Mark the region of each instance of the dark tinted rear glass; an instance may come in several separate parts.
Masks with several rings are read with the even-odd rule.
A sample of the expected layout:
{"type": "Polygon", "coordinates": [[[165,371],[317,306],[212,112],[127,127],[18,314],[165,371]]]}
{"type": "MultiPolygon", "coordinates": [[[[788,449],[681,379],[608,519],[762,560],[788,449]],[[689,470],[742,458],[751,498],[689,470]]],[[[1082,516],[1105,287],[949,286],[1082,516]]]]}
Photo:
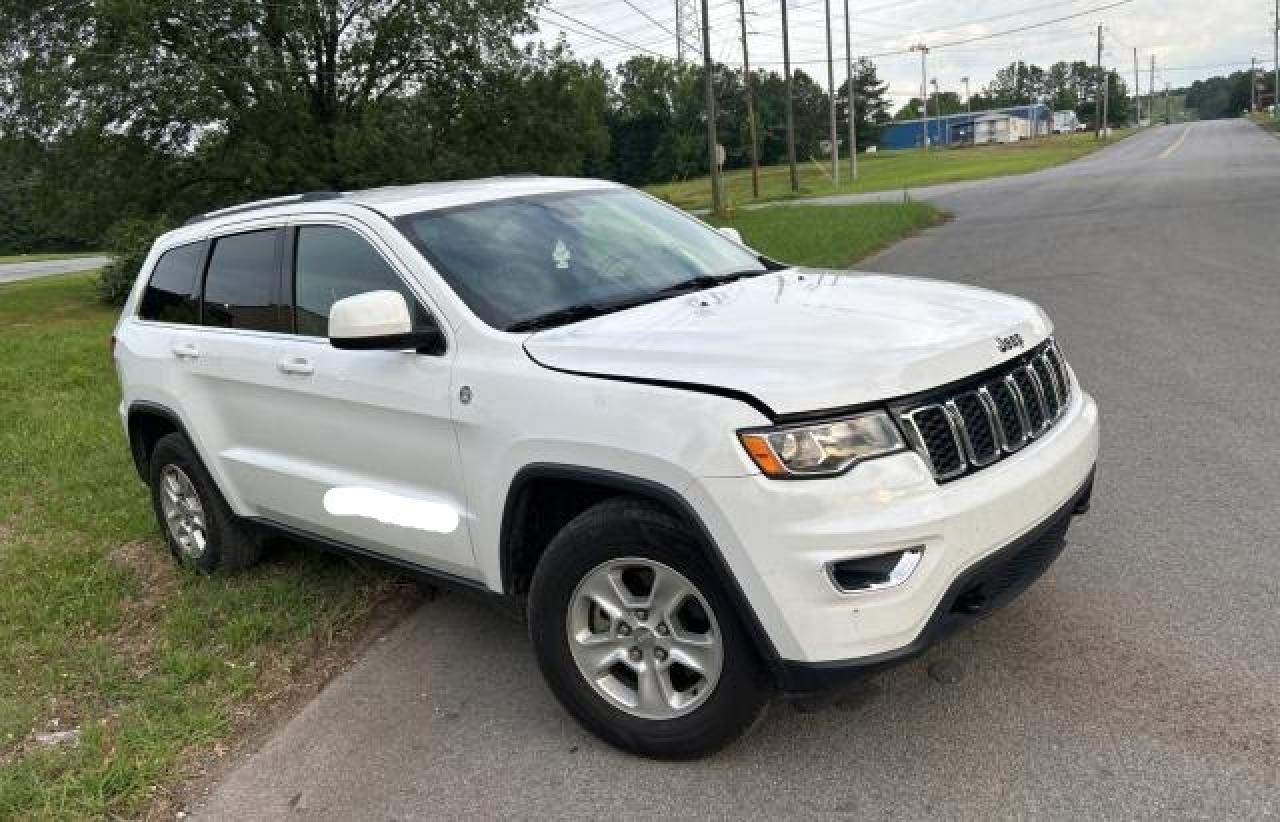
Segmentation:
{"type": "Polygon", "coordinates": [[[199,322],[198,292],[199,288],[199,268],[204,252],[204,243],[194,243],[169,250],[160,257],[155,266],[141,300],[138,313],[142,319],[164,322],[195,324],[199,322]]]}
{"type": "Polygon", "coordinates": [[[205,280],[204,293],[204,324],[209,326],[266,331],[288,331],[287,315],[281,309],[279,298],[279,272],[280,230],[272,229],[228,236],[215,240],[205,280]]]}

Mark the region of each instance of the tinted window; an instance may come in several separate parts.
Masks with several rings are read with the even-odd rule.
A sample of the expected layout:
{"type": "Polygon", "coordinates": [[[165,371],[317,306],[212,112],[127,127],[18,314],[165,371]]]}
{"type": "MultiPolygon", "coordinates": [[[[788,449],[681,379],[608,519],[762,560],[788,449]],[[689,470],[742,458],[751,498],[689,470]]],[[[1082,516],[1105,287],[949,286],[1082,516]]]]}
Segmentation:
{"type": "Polygon", "coordinates": [[[376,290],[392,290],[403,294],[413,313],[415,326],[422,328],[431,326],[430,318],[397,274],[377,251],[363,239],[347,229],[329,226],[303,226],[298,231],[295,259],[295,313],[297,333],[312,336],[328,336],[328,315],[334,302],[349,296],[376,290]]]}
{"type": "Polygon", "coordinates": [[[272,229],[222,237],[215,240],[205,280],[204,293],[204,324],[219,327],[272,331],[287,330],[286,314],[280,308],[277,296],[279,283],[279,230],[272,229]]]}
{"type": "Polygon", "coordinates": [[[203,258],[204,243],[194,243],[169,250],[160,257],[155,266],[141,300],[138,313],[142,319],[165,322],[194,324],[199,322],[198,285],[199,266],[203,258]]]}

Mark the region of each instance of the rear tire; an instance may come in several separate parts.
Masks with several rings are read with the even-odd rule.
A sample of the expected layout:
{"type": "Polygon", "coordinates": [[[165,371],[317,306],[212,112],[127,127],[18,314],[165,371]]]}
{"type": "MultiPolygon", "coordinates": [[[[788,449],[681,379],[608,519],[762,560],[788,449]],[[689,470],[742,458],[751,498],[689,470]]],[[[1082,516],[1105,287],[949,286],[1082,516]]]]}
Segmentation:
{"type": "Polygon", "coordinates": [[[745,734],[764,716],[773,688],[748,636],[696,537],[684,524],[659,507],[639,499],[616,498],[599,503],[576,517],[558,533],[537,565],[529,596],[529,628],[540,667],[555,696],[579,722],[609,743],[636,754],[663,759],[688,759],[715,752],[745,734]]]}
{"type": "Polygon", "coordinates": [[[235,516],[225,501],[188,440],[183,434],[174,432],[161,438],[152,451],[149,462],[149,476],[153,507],[171,553],[180,564],[205,573],[235,571],[254,565],[261,558],[263,539],[258,531],[235,516]]]}

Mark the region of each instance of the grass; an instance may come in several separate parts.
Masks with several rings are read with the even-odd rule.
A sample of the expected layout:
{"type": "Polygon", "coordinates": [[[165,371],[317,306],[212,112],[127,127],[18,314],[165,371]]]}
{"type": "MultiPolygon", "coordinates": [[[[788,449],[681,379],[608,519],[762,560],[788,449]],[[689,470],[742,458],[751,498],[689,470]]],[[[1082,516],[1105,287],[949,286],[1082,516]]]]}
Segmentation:
{"type": "MultiPolygon", "coordinates": [[[[404,607],[409,598],[396,578],[358,563],[289,546],[277,547],[265,564],[245,574],[209,577],[178,571],[169,557],[132,464],[117,415],[118,389],[107,344],[116,314],[93,300],[93,274],[71,274],[0,286],[0,384],[12,389],[0,393],[0,710],[0,819],[165,815],[182,802],[181,785],[235,745],[236,739],[292,698],[304,697],[337,668],[372,618],[404,607]],[[35,740],[38,732],[78,730],[78,744],[47,746],[35,740]]],[[[742,212],[729,221],[755,249],[790,263],[841,267],[942,218],[928,203],[902,203],[833,207],[778,207],[742,212]]]]}
{"type": "Polygon", "coordinates": [[[348,645],[379,607],[403,590],[392,577],[340,559],[284,546],[255,571],[226,578],[179,573],[167,556],[142,487],[131,464],[116,412],[118,390],[106,344],[115,316],[93,301],[91,276],[78,274],[0,286],[0,386],[0,486],[0,804],[0,819],[103,817],[154,812],[174,803],[172,788],[225,750],[226,742],[283,698],[323,681],[326,656],[348,645]],[[35,732],[79,729],[79,744],[51,747],[36,743],[35,732]]]}
{"type": "MultiPolygon", "coordinates": [[[[1070,161],[1094,152],[1106,144],[1089,132],[1048,137],[1013,144],[976,146],[959,149],[885,151],[858,157],[859,177],[857,181],[847,180],[848,163],[843,163],[839,188],[832,185],[828,176],[830,168],[806,161],[799,164],[800,194],[789,192],[789,170],[785,164],[760,169],[760,198],[752,198],[750,169],[737,169],[725,174],[725,187],[729,206],[803,197],[902,189],[1030,172],[1070,161]]],[[[646,190],[687,210],[710,208],[710,188],[708,178],[648,186],[646,190]]],[[[1128,131],[1115,132],[1110,142],[1127,135],[1128,131]]]]}
{"type": "Polygon", "coordinates": [[[740,211],[731,218],[711,220],[714,224],[735,227],[751,247],[775,259],[797,265],[838,268],[846,267],[908,235],[941,221],[944,215],[931,205],[923,202],[888,203],[844,206],[786,205],[740,211]]]}
{"type": "Polygon", "coordinates": [[[1280,136],[1280,119],[1266,112],[1257,112],[1249,115],[1249,119],[1266,131],[1280,136]]]}
{"type": "Polygon", "coordinates": [[[87,251],[83,252],[61,252],[39,253],[0,254],[0,265],[4,264],[34,262],[79,258],[84,257],[99,256],[105,253],[100,251],[87,251]]]}

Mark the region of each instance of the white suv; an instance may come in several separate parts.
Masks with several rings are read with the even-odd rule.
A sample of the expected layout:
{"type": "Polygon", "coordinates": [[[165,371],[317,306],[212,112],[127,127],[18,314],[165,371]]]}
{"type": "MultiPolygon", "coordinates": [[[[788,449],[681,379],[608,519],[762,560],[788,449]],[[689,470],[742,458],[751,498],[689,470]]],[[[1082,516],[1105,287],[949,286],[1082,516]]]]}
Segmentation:
{"type": "Polygon", "coordinates": [[[276,199],[206,214],[157,239],[115,331],[113,348],[123,393],[120,409],[134,457],[175,556],[203,572],[242,567],[258,558],[261,534],[272,530],[375,557],[516,602],[526,614],[539,665],[556,696],[585,725],[617,746],[656,757],[691,757],[719,748],[752,726],[775,691],[799,696],[905,658],[1015,597],[1058,556],[1071,516],[1087,509],[1098,446],[1098,414],[1058,351],[1047,315],[1023,299],[936,281],[782,266],[679,210],[624,186],[593,180],[511,177],[276,199]]]}

